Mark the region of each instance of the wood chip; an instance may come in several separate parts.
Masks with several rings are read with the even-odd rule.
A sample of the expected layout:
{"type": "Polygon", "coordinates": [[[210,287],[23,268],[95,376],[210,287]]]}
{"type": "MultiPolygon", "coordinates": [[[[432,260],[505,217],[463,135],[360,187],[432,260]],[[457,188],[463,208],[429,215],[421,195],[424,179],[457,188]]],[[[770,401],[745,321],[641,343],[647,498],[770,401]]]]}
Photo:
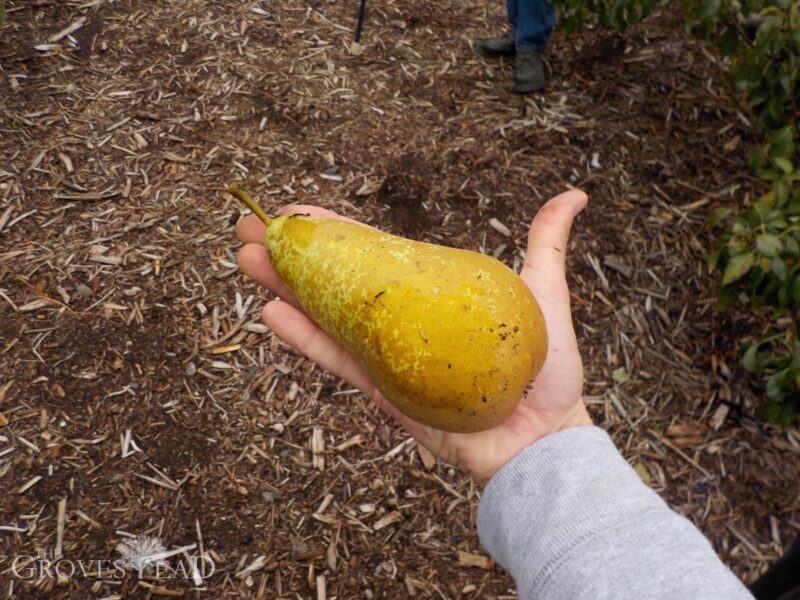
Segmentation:
{"type": "Polygon", "coordinates": [[[328,525],[337,525],[340,521],[336,517],[329,515],[314,513],[311,517],[318,521],[328,525]]]}
{"type": "Polygon", "coordinates": [[[316,575],[316,594],[317,600],[327,600],[326,587],[326,579],[324,575],[316,575]]]}
{"type": "Polygon", "coordinates": [[[509,237],[511,236],[511,230],[495,217],[489,219],[489,225],[494,229],[503,235],[509,237]]]}
{"type": "Polygon", "coordinates": [[[356,434],[356,435],[338,445],[333,448],[336,452],[342,452],[350,448],[364,443],[364,436],[361,434],[356,434]]]}
{"type": "Polygon", "coordinates": [[[193,161],[189,158],[180,156],[174,153],[169,151],[164,151],[163,156],[169,161],[180,163],[190,163],[193,161]]]}
{"type": "Polygon", "coordinates": [[[18,494],[23,494],[39,482],[43,477],[38,475],[31,478],[25,483],[18,488],[16,492],[18,494]]]}
{"type": "Polygon", "coordinates": [[[74,514],[87,523],[94,529],[100,530],[103,527],[99,523],[81,510],[75,510],[74,514]]]}
{"type": "Polygon", "coordinates": [[[403,581],[406,587],[406,591],[409,597],[416,597],[416,588],[414,580],[409,576],[411,575],[406,574],[403,581]]]}
{"type": "Polygon", "coordinates": [[[320,471],[324,470],[325,466],[325,458],[324,454],[325,450],[325,443],[322,431],[322,429],[318,427],[314,427],[312,431],[311,447],[312,451],[312,459],[314,468],[320,471]]]}
{"type": "Polygon", "coordinates": [[[720,404],[715,411],[710,419],[710,425],[713,430],[717,431],[721,428],[724,423],[729,411],[729,405],[725,404],[720,404]]]}
{"type": "Polygon", "coordinates": [[[57,558],[63,555],[64,527],[65,529],[67,497],[63,498],[59,499],[57,510],[57,518],[56,541],[54,549],[54,553],[57,558]]]}
{"type": "Polygon", "coordinates": [[[152,584],[148,582],[139,580],[137,585],[147,590],[151,594],[155,596],[172,597],[182,597],[186,594],[182,589],[172,589],[157,585],[152,584]]]}
{"type": "Polygon", "coordinates": [[[416,449],[424,468],[428,471],[432,470],[436,466],[437,460],[435,456],[426,448],[420,444],[417,444],[416,449]]]}
{"type": "Polygon", "coordinates": [[[244,579],[263,568],[267,565],[267,557],[264,555],[260,555],[245,568],[240,571],[236,573],[236,577],[241,580],[244,579]]]}
{"type": "Polygon", "coordinates": [[[57,43],[65,37],[74,33],[84,26],[86,21],[86,17],[81,17],[74,22],[60,31],[54,34],[48,38],[48,42],[52,44],[57,43]]]}
{"type": "Polygon", "coordinates": [[[489,557],[479,554],[462,551],[458,551],[458,563],[463,566],[474,567],[487,570],[491,568],[493,563],[489,557]]]}
{"type": "Polygon", "coordinates": [[[215,355],[228,353],[237,351],[242,348],[242,344],[232,344],[230,345],[222,346],[211,349],[211,354],[215,355]]]}
{"type": "Polygon", "coordinates": [[[356,192],[356,196],[368,196],[376,193],[383,187],[385,180],[384,178],[376,180],[372,179],[368,179],[360,186],[356,192]]]}
{"type": "Polygon", "coordinates": [[[633,268],[628,264],[618,255],[605,255],[603,258],[603,265],[621,274],[628,279],[633,275],[633,268]]]}
{"type": "Polygon", "coordinates": [[[387,514],[374,523],[372,527],[376,532],[394,523],[403,519],[402,514],[398,511],[394,511],[387,514]]]}
{"type": "Polygon", "coordinates": [[[674,424],[668,427],[666,433],[668,436],[676,438],[680,437],[703,436],[707,430],[706,426],[700,423],[690,423],[688,424],[674,424]]]}

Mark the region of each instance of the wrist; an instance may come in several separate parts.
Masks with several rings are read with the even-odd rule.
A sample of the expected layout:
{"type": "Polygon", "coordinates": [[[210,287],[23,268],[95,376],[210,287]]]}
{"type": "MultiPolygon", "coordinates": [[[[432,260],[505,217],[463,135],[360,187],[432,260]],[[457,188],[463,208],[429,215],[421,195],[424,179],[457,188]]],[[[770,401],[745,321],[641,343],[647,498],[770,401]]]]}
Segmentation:
{"type": "Polygon", "coordinates": [[[574,427],[587,426],[593,426],[594,424],[582,399],[581,399],[565,417],[560,426],[549,434],[548,435],[574,427]]]}
{"type": "Polygon", "coordinates": [[[477,484],[480,488],[484,488],[492,477],[509,463],[521,452],[527,448],[552,435],[565,430],[577,427],[592,427],[594,424],[581,398],[559,421],[552,423],[550,427],[541,435],[529,440],[519,448],[518,452],[514,453],[501,463],[483,471],[472,471],[472,475],[477,484]]]}

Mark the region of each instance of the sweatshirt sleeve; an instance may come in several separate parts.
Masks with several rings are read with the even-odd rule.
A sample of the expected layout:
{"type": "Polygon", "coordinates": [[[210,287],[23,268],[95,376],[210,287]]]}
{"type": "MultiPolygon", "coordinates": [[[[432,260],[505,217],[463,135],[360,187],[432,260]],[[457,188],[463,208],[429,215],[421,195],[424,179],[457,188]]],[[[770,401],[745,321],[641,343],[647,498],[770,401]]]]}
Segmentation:
{"type": "Polygon", "coordinates": [[[481,542],[490,555],[514,577],[520,599],[575,600],[707,599],[752,600],[751,594],[719,559],[707,540],[690,522],[670,509],[642,480],[619,453],[607,433],[598,427],[575,427],[543,438],[524,450],[490,479],[481,500],[478,513],[478,531],[481,542]]]}

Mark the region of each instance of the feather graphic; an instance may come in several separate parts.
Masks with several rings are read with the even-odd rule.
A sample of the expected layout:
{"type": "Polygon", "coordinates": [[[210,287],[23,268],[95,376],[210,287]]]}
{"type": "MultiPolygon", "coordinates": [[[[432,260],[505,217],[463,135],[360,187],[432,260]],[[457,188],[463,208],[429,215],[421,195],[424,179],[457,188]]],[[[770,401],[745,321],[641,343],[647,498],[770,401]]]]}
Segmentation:
{"type": "Polygon", "coordinates": [[[144,536],[139,536],[128,540],[124,540],[116,546],[116,550],[121,556],[118,562],[120,566],[136,570],[140,578],[148,566],[164,565],[163,555],[166,553],[166,548],[158,537],[144,536]]]}

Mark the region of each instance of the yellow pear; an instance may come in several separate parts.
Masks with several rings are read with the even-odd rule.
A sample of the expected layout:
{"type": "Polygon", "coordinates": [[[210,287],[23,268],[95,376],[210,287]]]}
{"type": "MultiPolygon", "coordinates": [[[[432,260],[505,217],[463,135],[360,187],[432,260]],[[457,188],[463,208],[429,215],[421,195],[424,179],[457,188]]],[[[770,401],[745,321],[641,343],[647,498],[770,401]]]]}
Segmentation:
{"type": "Polygon", "coordinates": [[[503,422],[517,406],[528,384],[541,368],[547,353],[547,334],[542,313],[529,288],[514,272],[498,260],[479,253],[408,240],[361,225],[335,219],[296,215],[269,218],[247,194],[234,185],[229,191],[251,208],[267,226],[265,243],[276,272],[289,287],[308,316],[359,360],[383,395],[402,413],[421,423],[449,432],[474,432],[489,429],[503,422]]]}

